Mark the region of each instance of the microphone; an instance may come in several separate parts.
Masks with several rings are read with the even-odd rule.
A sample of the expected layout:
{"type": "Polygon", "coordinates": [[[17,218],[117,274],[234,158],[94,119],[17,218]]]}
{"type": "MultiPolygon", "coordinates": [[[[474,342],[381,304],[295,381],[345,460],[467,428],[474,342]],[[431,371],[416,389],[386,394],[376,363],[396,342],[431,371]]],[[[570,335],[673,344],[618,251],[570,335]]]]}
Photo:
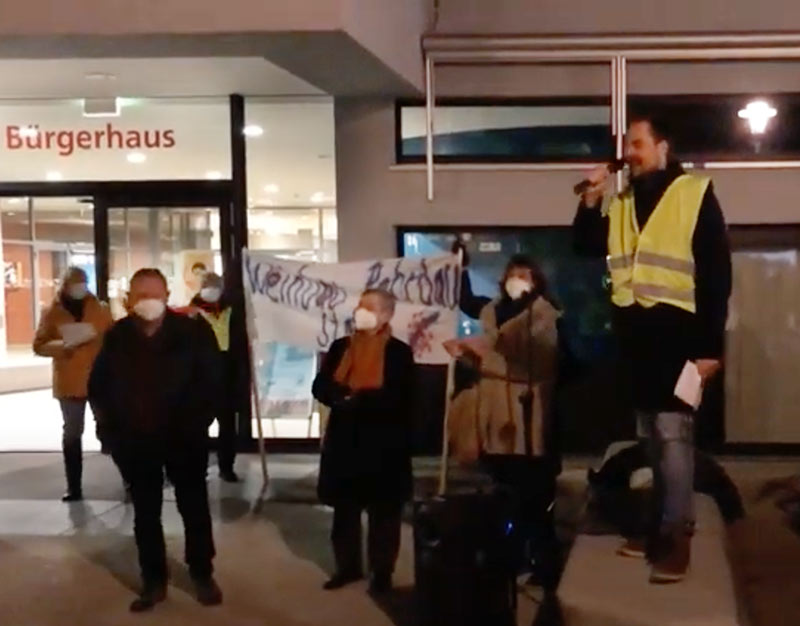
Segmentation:
{"type": "MultiPolygon", "coordinates": [[[[605,165],[610,173],[616,173],[625,167],[626,163],[623,159],[616,159],[605,165]]],[[[593,183],[587,179],[585,179],[573,187],[574,195],[581,195],[591,187],[592,187],[593,183]]]]}

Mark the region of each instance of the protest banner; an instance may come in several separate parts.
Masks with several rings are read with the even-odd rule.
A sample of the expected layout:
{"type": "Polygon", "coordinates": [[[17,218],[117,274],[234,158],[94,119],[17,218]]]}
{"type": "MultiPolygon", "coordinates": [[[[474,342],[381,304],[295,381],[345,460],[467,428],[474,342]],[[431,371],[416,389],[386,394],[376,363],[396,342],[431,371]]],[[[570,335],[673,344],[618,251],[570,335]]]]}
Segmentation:
{"type": "Polygon", "coordinates": [[[458,318],[461,268],[460,258],[456,255],[417,257],[335,264],[308,263],[281,259],[261,252],[245,250],[243,256],[243,275],[251,340],[259,342],[275,341],[325,352],[334,340],[352,333],[353,313],[364,289],[380,288],[391,292],[397,298],[397,308],[392,324],[393,334],[411,346],[417,363],[446,365],[451,360],[442,343],[454,336],[458,318]]]}

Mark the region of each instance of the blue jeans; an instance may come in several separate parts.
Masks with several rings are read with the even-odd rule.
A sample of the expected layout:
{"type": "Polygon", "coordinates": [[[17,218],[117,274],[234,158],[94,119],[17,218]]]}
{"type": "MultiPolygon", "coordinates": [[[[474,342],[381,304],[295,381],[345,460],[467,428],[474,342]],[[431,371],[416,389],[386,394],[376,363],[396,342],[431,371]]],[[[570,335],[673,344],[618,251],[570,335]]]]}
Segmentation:
{"type": "Polygon", "coordinates": [[[694,525],[693,487],[694,483],[694,416],[687,412],[648,412],[638,411],[637,416],[637,427],[638,435],[645,442],[650,464],[653,471],[653,489],[658,523],[663,531],[680,524],[689,527],[694,525]]]}

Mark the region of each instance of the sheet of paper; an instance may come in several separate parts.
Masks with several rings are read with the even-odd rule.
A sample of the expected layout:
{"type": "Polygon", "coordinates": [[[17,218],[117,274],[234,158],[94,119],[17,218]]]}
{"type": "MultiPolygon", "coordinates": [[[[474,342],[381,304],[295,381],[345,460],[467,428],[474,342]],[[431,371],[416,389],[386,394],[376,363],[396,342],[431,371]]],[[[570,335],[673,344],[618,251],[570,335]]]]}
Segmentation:
{"type": "Polygon", "coordinates": [[[71,323],[62,325],[59,328],[63,340],[66,346],[78,346],[93,340],[97,333],[92,324],[88,323],[71,323]]]}
{"type": "Polygon", "coordinates": [[[695,363],[691,361],[687,361],[679,377],[674,390],[674,395],[681,400],[696,410],[698,409],[702,400],[703,388],[703,382],[695,363]]]}

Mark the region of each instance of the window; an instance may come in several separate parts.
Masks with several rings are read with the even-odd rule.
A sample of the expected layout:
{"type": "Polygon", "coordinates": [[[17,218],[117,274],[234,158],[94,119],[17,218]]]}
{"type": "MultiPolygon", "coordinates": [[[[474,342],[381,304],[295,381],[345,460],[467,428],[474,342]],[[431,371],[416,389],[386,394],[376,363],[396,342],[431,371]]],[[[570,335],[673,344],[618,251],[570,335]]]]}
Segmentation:
{"type": "MultiPolygon", "coordinates": [[[[292,101],[251,98],[246,99],[247,176],[248,194],[248,248],[265,251],[275,256],[309,262],[337,262],[337,240],[335,158],[333,106],[332,99],[316,97],[292,101]]],[[[312,351],[274,342],[253,345],[262,429],[267,438],[317,438],[320,432],[320,417],[311,394],[311,383],[316,372],[317,355],[312,351]]],[[[257,433],[255,418],[251,429],[257,433]]]]}
{"type": "Polygon", "coordinates": [[[706,161],[745,160],[757,161],[764,160],[797,159],[800,155],[800,94],[750,95],[721,95],[629,96],[628,101],[629,114],[644,111],[655,115],[666,123],[672,136],[675,150],[681,159],[706,161]],[[754,118],[762,117],[763,132],[754,132],[748,119],[754,105],[754,118]]]}
{"type": "MultiPolygon", "coordinates": [[[[476,103],[454,101],[436,106],[434,122],[434,153],[439,163],[492,162],[582,162],[608,159],[614,153],[610,124],[610,107],[606,98],[562,98],[547,101],[494,102],[486,101],[476,103]]],[[[424,162],[426,150],[426,109],[422,103],[404,104],[397,105],[397,162],[402,163],[424,162]]]]}

